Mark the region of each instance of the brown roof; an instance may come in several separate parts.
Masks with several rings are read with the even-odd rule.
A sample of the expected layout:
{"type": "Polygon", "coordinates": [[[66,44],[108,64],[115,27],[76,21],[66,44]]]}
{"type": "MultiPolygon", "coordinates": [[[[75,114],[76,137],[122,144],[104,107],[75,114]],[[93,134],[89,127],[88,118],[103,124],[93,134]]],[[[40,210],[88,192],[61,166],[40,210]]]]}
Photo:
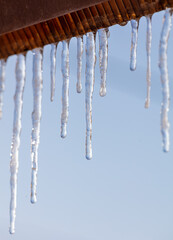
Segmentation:
{"type": "Polygon", "coordinates": [[[107,1],[95,0],[36,0],[32,1],[24,0],[13,1],[15,0],[4,1],[0,0],[4,3],[1,4],[0,25],[0,58],[6,58],[11,55],[27,51],[39,47],[43,47],[44,45],[57,42],[77,36],[82,35],[90,31],[95,31],[98,29],[108,27],[117,24],[124,24],[129,20],[134,19],[163,10],[167,7],[173,7],[173,0],[160,0],[162,1],[154,0],[111,0],[107,1]],[[17,5],[13,4],[17,2],[19,3],[17,5]]]}

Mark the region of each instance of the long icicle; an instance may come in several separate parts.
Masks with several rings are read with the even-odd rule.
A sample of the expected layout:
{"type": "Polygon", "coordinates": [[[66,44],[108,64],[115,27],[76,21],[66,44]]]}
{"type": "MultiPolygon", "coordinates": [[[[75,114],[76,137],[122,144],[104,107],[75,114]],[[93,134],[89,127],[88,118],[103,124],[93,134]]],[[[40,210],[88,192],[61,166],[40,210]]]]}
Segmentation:
{"type": "Polygon", "coordinates": [[[61,122],[61,137],[64,138],[66,137],[67,133],[67,125],[68,117],[69,99],[69,42],[68,40],[64,40],[62,43],[61,68],[63,80],[62,93],[62,105],[61,122]]]}
{"type": "Polygon", "coordinates": [[[23,99],[23,94],[25,83],[25,56],[22,54],[17,55],[16,69],[15,74],[16,72],[16,88],[14,98],[14,109],[13,130],[13,134],[11,146],[11,152],[10,157],[11,155],[10,168],[11,175],[10,180],[11,191],[10,210],[10,226],[9,231],[12,235],[15,231],[15,226],[16,212],[17,192],[17,179],[19,163],[18,157],[19,155],[20,140],[21,128],[21,119],[22,115],[23,99]]]}
{"type": "Polygon", "coordinates": [[[99,58],[100,72],[101,76],[100,91],[100,96],[102,96],[102,97],[106,95],[106,75],[107,71],[108,55],[108,29],[100,29],[98,30],[99,42],[99,58]]]}
{"type": "Polygon", "coordinates": [[[5,87],[5,73],[6,61],[3,59],[1,59],[0,62],[0,119],[2,118],[2,114],[3,100],[3,95],[5,87]]]}
{"type": "Polygon", "coordinates": [[[145,108],[149,108],[150,104],[150,96],[151,80],[151,49],[152,33],[152,16],[150,15],[148,16],[146,16],[147,24],[147,30],[146,43],[147,59],[147,96],[145,102],[145,108]]]}
{"type": "Polygon", "coordinates": [[[132,19],[131,22],[132,31],[131,36],[131,44],[130,59],[130,70],[133,71],[136,69],[136,60],[137,48],[138,32],[139,21],[132,19]]]}
{"type": "Polygon", "coordinates": [[[167,49],[169,36],[171,28],[171,10],[166,8],[165,12],[161,34],[160,42],[159,55],[159,65],[161,78],[162,90],[162,95],[161,114],[161,126],[162,142],[163,150],[164,152],[168,152],[170,143],[169,136],[169,131],[170,125],[168,120],[169,104],[170,99],[169,80],[168,74],[167,57],[167,49]]]}
{"type": "Polygon", "coordinates": [[[56,59],[57,45],[53,43],[54,44],[51,44],[50,60],[51,64],[50,69],[51,67],[51,101],[55,100],[54,99],[55,88],[55,84],[56,68],[56,59]]]}
{"type": "Polygon", "coordinates": [[[81,93],[82,89],[81,76],[82,67],[82,63],[83,47],[83,37],[77,37],[77,82],[76,87],[77,93],[81,93]]]}
{"type": "Polygon", "coordinates": [[[86,34],[86,70],[85,75],[86,73],[85,82],[85,99],[86,119],[86,157],[89,161],[92,157],[92,142],[91,144],[92,136],[92,99],[94,87],[94,83],[95,67],[96,56],[95,53],[95,37],[93,33],[91,32],[90,32],[86,34]]]}
{"type": "Polygon", "coordinates": [[[32,123],[31,145],[31,161],[32,165],[31,182],[31,203],[35,203],[37,200],[37,195],[36,191],[37,183],[38,161],[38,150],[40,138],[40,131],[41,111],[42,91],[43,86],[42,73],[42,57],[43,59],[42,52],[43,50],[40,48],[38,48],[33,50],[33,82],[32,80],[33,88],[33,98],[34,98],[33,102],[32,123]]]}

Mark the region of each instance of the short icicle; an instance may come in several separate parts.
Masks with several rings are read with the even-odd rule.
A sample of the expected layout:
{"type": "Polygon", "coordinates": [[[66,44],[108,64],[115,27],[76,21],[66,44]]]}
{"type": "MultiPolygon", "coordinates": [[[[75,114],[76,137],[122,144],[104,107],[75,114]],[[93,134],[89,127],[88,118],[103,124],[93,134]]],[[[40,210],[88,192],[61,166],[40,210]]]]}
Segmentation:
{"type": "Polygon", "coordinates": [[[36,203],[37,199],[37,189],[36,191],[37,183],[38,162],[38,150],[40,138],[40,131],[41,111],[42,91],[43,86],[42,73],[42,56],[43,58],[42,51],[44,51],[40,48],[38,48],[33,50],[33,82],[32,80],[33,88],[33,105],[32,120],[32,124],[31,145],[31,162],[32,166],[31,181],[31,203],[36,203]]]}
{"type": "Polygon", "coordinates": [[[130,70],[132,71],[136,70],[136,62],[137,48],[138,32],[139,21],[137,20],[132,19],[131,22],[132,31],[131,36],[131,44],[130,59],[130,70]]]}
{"type": "Polygon", "coordinates": [[[16,88],[14,98],[14,109],[13,130],[13,134],[11,146],[11,151],[10,158],[11,156],[10,167],[11,176],[10,179],[11,192],[10,209],[10,226],[9,231],[12,235],[15,231],[15,226],[17,198],[17,179],[19,163],[19,158],[18,160],[19,154],[20,140],[21,128],[22,106],[23,108],[23,94],[25,83],[25,57],[23,54],[19,54],[18,56],[17,54],[16,71],[15,70],[16,78],[16,88]]]}
{"type": "Polygon", "coordinates": [[[106,29],[100,29],[98,30],[99,42],[99,62],[101,78],[100,91],[100,96],[102,96],[102,97],[106,95],[106,75],[107,71],[108,55],[108,37],[109,33],[107,32],[110,30],[106,29]]]}
{"type": "Polygon", "coordinates": [[[54,99],[55,88],[55,84],[56,68],[56,59],[57,45],[53,43],[54,44],[51,44],[50,60],[51,64],[50,69],[51,67],[51,101],[55,100],[54,99]]]}
{"type": "Polygon", "coordinates": [[[148,16],[146,16],[147,24],[147,29],[146,44],[147,60],[147,96],[145,102],[145,108],[149,108],[150,104],[150,96],[151,80],[151,49],[152,33],[152,16],[150,15],[148,16]]]}
{"type": "Polygon", "coordinates": [[[69,42],[68,40],[64,40],[62,43],[62,47],[61,64],[61,68],[63,80],[62,91],[62,105],[61,122],[61,137],[64,138],[66,137],[67,133],[67,125],[68,117],[69,99],[69,42]]]}
{"type": "Polygon", "coordinates": [[[81,93],[82,89],[81,76],[82,67],[82,63],[83,47],[83,37],[79,36],[81,37],[77,37],[77,82],[76,87],[77,93],[81,93]]]}
{"type": "Polygon", "coordinates": [[[1,59],[0,62],[0,119],[2,118],[2,114],[3,100],[3,95],[5,87],[5,73],[6,61],[3,59],[1,59]]]}
{"type": "Polygon", "coordinates": [[[168,40],[171,28],[171,10],[166,8],[165,12],[161,34],[160,42],[159,55],[159,65],[161,78],[162,90],[162,95],[161,114],[161,127],[162,141],[163,151],[168,153],[170,144],[169,135],[169,131],[170,125],[168,120],[169,104],[170,99],[169,80],[168,73],[167,58],[167,54],[168,40]]]}
{"type": "Polygon", "coordinates": [[[85,82],[85,99],[86,119],[86,157],[89,161],[92,157],[92,112],[92,99],[94,87],[94,83],[95,79],[94,80],[95,72],[95,63],[96,59],[95,48],[95,38],[94,33],[90,32],[86,34],[86,70],[85,75],[86,73],[85,82]]]}

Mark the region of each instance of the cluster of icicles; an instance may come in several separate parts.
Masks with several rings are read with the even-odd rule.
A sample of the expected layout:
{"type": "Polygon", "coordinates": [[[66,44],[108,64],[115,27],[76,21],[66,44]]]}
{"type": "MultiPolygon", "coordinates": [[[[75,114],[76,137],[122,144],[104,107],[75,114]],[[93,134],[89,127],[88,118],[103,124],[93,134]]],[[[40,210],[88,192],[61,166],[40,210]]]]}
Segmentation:
{"type": "MultiPolygon", "coordinates": [[[[11,190],[10,213],[10,228],[9,230],[11,234],[15,232],[16,205],[17,193],[17,179],[19,163],[19,153],[21,126],[21,122],[23,101],[23,95],[25,84],[25,55],[22,54],[17,55],[16,70],[16,88],[14,98],[14,109],[13,132],[11,148],[11,154],[10,169],[11,175],[10,182],[11,190]]],[[[36,189],[37,183],[38,159],[38,152],[40,133],[41,108],[43,83],[42,76],[42,66],[43,50],[39,48],[33,50],[33,103],[32,122],[31,145],[31,162],[32,166],[31,177],[31,203],[35,203],[37,200],[37,193],[36,189]]],[[[167,46],[169,34],[171,27],[171,9],[166,9],[164,17],[160,41],[159,60],[159,65],[161,76],[162,91],[161,118],[161,130],[163,142],[163,149],[165,152],[169,151],[169,123],[168,119],[169,103],[169,84],[167,64],[167,46]]],[[[92,99],[94,87],[95,75],[96,54],[95,33],[90,32],[86,34],[86,54],[85,87],[86,128],[86,157],[88,160],[92,158],[92,99]]],[[[64,40],[62,43],[61,68],[63,80],[62,91],[62,102],[61,125],[61,137],[65,138],[67,134],[67,128],[69,101],[69,40],[64,40]]],[[[109,29],[102,29],[98,30],[99,42],[99,62],[101,78],[100,89],[100,96],[106,96],[106,78],[108,54],[108,45],[109,29]]],[[[146,46],[147,54],[147,95],[145,103],[145,107],[148,108],[150,104],[151,69],[150,64],[151,43],[152,35],[152,20],[151,16],[147,16],[147,42],[146,46]]],[[[131,20],[132,32],[130,62],[130,70],[136,70],[136,57],[139,21],[131,20]]],[[[81,77],[83,46],[83,37],[77,37],[77,78],[76,89],[79,94],[82,90],[81,77]]],[[[52,44],[50,56],[51,58],[51,102],[54,98],[55,86],[56,58],[57,44],[52,44]]],[[[5,75],[5,60],[0,60],[0,118],[2,115],[3,96],[5,75]]]]}

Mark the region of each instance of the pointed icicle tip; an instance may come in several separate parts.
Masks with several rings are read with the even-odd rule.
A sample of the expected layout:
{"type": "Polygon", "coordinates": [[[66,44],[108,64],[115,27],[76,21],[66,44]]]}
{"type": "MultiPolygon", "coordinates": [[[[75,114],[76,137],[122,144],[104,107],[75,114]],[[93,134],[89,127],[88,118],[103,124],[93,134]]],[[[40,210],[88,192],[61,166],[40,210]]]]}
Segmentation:
{"type": "Polygon", "coordinates": [[[31,173],[31,197],[30,199],[31,203],[35,203],[37,200],[37,183],[38,163],[38,150],[40,139],[40,129],[41,113],[42,91],[43,87],[42,70],[42,65],[43,55],[41,47],[33,50],[33,78],[32,82],[33,88],[33,103],[32,122],[31,143],[31,164],[32,168],[31,173]]]}
{"type": "Polygon", "coordinates": [[[90,160],[92,157],[92,100],[94,87],[95,75],[95,69],[96,59],[95,54],[96,50],[95,41],[95,37],[94,33],[91,32],[86,34],[86,62],[85,81],[85,100],[86,120],[86,141],[85,145],[86,151],[86,159],[90,160]]]}
{"type": "Polygon", "coordinates": [[[69,110],[69,42],[68,40],[64,40],[62,43],[62,47],[61,64],[61,70],[63,79],[62,92],[62,105],[61,122],[61,137],[64,138],[67,136],[67,126],[69,110]]]}
{"type": "Polygon", "coordinates": [[[18,176],[19,160],[19,152],[20,142],[21,126],[22,128],[21,121],[22,116],[23,100],[23,95],[25,84],[25,56],[22,54],[18,54],[17,57],[15,74],[16,76],[16,88],[14,98],[14,108],[13,129],[13,133],[11,146],[10,163],[10,186],[11,190],[10,209],[10,226],[9,230],[10,234],[14,234],[15,232],[16,209],[17,205],[17,180],[18,176]]]}
{"type": "Polygon", "coordinates": [[[161,113],[161,127],[162,141],[163,151],[168,153],[170,145],[169,132],[169,130],[170,126],[168,118],[169,107],[170,99],[169,80],[168,72],[167,57],[167,53],[168,41],[170,33],[172,23],[170,22],[172,21],[171,16],[171,11],[170,9],[166,9],[165,14],[163,19],[163,23],[160,40],[159,55],[159,64],[161,80],[162,90],[162,94],[161,113]]]}
{"type": "Polygon", "coordinates": [[[31,204],[35,204],[37,202],[37,198],[36,194],[32,196],[31,194],[30,200],[31,204]]]}

